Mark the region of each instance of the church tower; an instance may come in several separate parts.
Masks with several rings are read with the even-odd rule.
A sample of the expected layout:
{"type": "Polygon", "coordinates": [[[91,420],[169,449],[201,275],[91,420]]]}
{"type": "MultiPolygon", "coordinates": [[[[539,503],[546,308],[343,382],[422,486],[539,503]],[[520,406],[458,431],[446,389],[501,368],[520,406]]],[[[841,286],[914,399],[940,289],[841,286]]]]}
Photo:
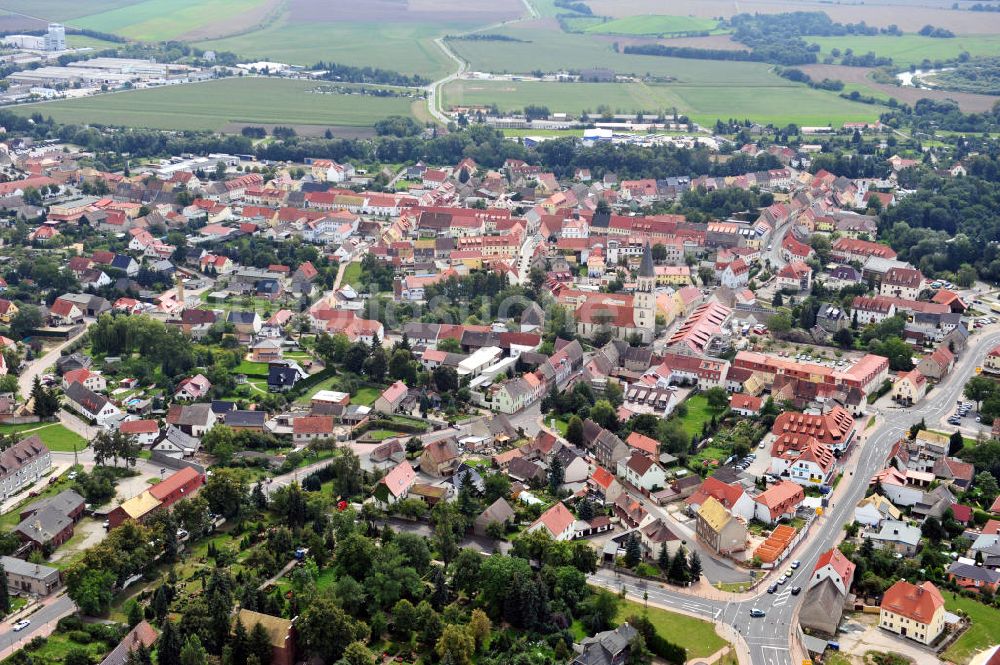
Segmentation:
{"type": "Polygon", "coordinates": [[[644,342],[651,342],[654,336],[656,307],[655,298],[655,271],[650,246],[648,241],[644,248],[639,270],[633,304],[633,313],[634,323],[641,333],[644,342]]]}

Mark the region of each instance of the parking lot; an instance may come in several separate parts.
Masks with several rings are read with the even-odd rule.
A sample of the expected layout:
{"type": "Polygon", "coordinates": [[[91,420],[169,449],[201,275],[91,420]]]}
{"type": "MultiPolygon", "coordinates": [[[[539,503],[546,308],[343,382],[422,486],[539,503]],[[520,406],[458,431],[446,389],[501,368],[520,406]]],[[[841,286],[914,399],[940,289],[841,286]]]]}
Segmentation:
{"type": "Polygon", "coordinates": [[[965,425],[970,426],[973,419],[975,423],[981,422],[981,417],[974,412],[975,403],[968,401],[958,400],[954,409],[947,419],[948,424],[958,427],[965,425]]]}

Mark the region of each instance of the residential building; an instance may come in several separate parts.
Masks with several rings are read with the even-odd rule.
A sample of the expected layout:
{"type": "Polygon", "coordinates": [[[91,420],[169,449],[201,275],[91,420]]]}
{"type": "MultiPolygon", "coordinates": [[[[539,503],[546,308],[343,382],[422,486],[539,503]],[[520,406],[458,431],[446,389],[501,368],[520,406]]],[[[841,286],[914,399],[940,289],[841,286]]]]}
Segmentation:
{"type": "Polygon", "coordinates": [[[572,661],[571,665],[623,665],[628,662],[631,643],[639,633],[635,628],[626,623],[614,629],[598,633],[593,637],[582,640],[580,644],[581,653],[572,661]]]}
{"type": "Polygon", "coordinates": [[[402,405],[403,401],[408,395],[409,390],[405,383],[401,381],[396,381],[382,392],[372,405],[373,410],[379,413],[390,415],[396,413],[402,405]]]}
{"type": "Polygon", "coordinates": [[[696,515],[696,532],[699,538],[716,552],[724,555],[745,550],[748,534],[746,523],[734,516],[715,497],[709,496],[701,505],[696,515]]]}
{"type": "Polygon", "coordinates": [[[459,450],[454,439],[449,437],[425,445],[420,458],[420,468],[422,472],[431,476],[441,478],[452,475],[455,471],[460,458],[459,450]]]}
{"type": "Polygon", "coordinates": [[[474,520],[473,529],[476,536],[483,537],[487,536],[489,532],[489,528],[491,524],[498,524],[505,528],[515,519],[515,513],[507,501],[501,497],[487,508],[474,520]]]}
{"type": "Polygon", "coordinates": [[[379,482],[375,489],[374,494],[375,501],[385,508],[390,506],[405,498],[416,481],[416,473],[408,461],[404,460],[385,475],[379,482]]]}
{"type": "Polygon", "coordinates": [[[200,438],[216,424],[216,417],[209,403],[198,403],[188,405],[174,404],[169,407],[165,420],[168,425],[172,425],[190,436],[200,438]]]}
{"type": "Polygon", "coordinates": [[[925,396],[927,387],[927,378],[919,369],[915,368],[914,369],[901,374],[893,385],[891,394],[892,400],[905,406],[910,406],[919,401],[925,396]]]}
{"type": "Polygon", "coordinates": [[[333,437],[334,424],[334,420],[333,416],[327,415],[312,415],[298,417],[293,420],[293,441],[296,445],[304,444],[317,439],[333,437]]]}
{"type": "Polygon", "coordinates": [[[897,520],[884,520],[878,533],[871,533],[864,535],[871,540],[875,548],[891,551],[909,557],[915,556],[920,546],[921,531],[919,527],[897,520]]]}
{"type": "Polygon", "coordinates": [[[933,584],[926,581],[918,585],[902,580],[897,582],[885,592],[880,608],[879,627],[891,632],[927,645],[932,645],[944,630],[944,600],[941,594],[933,584]]]}
{"type": "Polygon", "coordinates": [[[131,661],[131,654],[142,646],[150,650],[158,638],[158,632],[144,619],[131,629],[113,650],[101,661],[100,665],[128,665],[131,661]]]}
{"type": "Polygon", "coordinates": [[[654,492],[667,486],[666,475],[663,469],[651,457],[634,451],[630,456],[619,461],[617,467],[618,476],[635,487],[648,492],[654,492]]]}
{"type": "Polygon", "coordinates": [[[798,507],[805,498],[803,488],[794,482],[786,481],[781,481],[755,497],[755,518],[768,524],[773,524],[782,519],[790,519],[794,517],[798,507]]]}
{"type": "Polygon", "coordinates": [[[105,397],[87,388],[81,383],[73,383],[65,390],[65,396],[70,406],[87,419],[105,428],[122,417],[122,412],[117,406],[105,397]]]}
{"type": "Polygon", "coordinates": [[[297,661],[297,635],[295,626],[296,618],[288,619],[241,608],[236,614],[236,620],[242,623],[247,633],[251,633],[257,625],[262,626],[267,634],[271,647],[271,658],[268,665],[294,665],[297,661]]]}
{"type": "Polygon", "coordinates": [[[880,494],[876,493],[861,500],[856,506],[854,520],[860,524],[870,527],[879,527],[885,519],[899,520],[901,516],[899,509],[894,506],[890,500],[880,494]]]}
{"type": "Polygon", "coordinates": [[[548,534],[553,540],[562,541],[571,540],[574,534],[574,525],[577,520],[561,501],[555,504],[547,510],[533,523],[526,529],[527,533],[541,530],[548,534]]]}
{"type": "Polygon", "coordinates": [[[146,448],[150,447],[154,444],[160,433],[159,425],[156,420],[148,419],[141,419],[139,420],[131,420],[120,422],[118,428],[121,433],[130,436],[135,437],[137,443],[146,448]]]}
{"type": "Polygon", "coordinates": [[[9,556],[0,556],[0,562],[6,574],[9,593],[13,595],[45,597],[61,585],[59,569],[52,567],[33,563],[9,556]]]}
{"type": "Polygon", "coordinates": [[[205,476],[194,468],[184,467],[138,495],[125,501],[108,513],[109,528],[115,528],[130,519],[141,522],[156,511],[167,509],[179,501],[194,494],[204,484],[205,476]]]}
{"type": "Polygon", "coordinates": [[[37,435],[32,435],[0,452],[0,493],[4,499],[17,493],[26,486],[37,481],[45,475],[52,467],[51,454],[49,450],[37,435]]]}

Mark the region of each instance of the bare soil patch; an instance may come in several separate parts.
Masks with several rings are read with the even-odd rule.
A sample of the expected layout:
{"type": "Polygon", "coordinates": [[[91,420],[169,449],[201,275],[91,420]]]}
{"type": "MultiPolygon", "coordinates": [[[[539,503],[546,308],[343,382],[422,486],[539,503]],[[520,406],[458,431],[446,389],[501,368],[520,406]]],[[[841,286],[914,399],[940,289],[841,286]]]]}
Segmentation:
{"type": "Polygon", "coordinates": [[[47,25],[46,21],[13,14],[0,14],[0,31],[9,34],[15,33],[19,31],[25,31],[45,29],[47,25]]]}
{"type": "Polygon", "coordinates": [[[969,93],[938,90],[929,90],[879,83],[869,78],[870,69],[837,65],[808,65],[800,68],[815,79],[829,78],[865,86],[910,105],[915,104],[918,100],[927,98],[939,101],[954,100],[964,112],[982,112],[991,110],[1000,99],[994,96],[969,93]]]}
{"type": "Polygon", "coordinates": [[[714,35],[710,36],[690,37],[681,37],[665,39],[652,39],[637,37],[636,38],[616,36],[615,40],[622,46],[643,44],[657,43],[672,47],[684,47],[719,50],[748,50],[747,46],[734,41],[727,35],[714,35]]]}
{"type": "MultiPolygon", "coordinates": [[[[796,11],[824,11],[835,21],[846,23],[864,22],[881,27],[894,23],[907,32],[915,32],[927,24],[949,29],[959,34],[995,34],[1000,32],[1000,13],[992,13],[955,10],[928,2],[892,2],[848,4],[835,4],[823,2],[768,0],[743,0],[737,4],[727,0],[673,0],[668,13],[710,18],[729,17],[738,13],[778,13],[796,11]]],[[[667,13],[661,0],[591,0],[589,4],[595,15],[618,17],[646,14],[667,13]]]]}
{"type": "Polygon", "coordinates": [[[252,10],[226,19],[226,20],[202,26],[186,33],[179,38],[180,40],[192,42],[224,38],[250,32],[261,28],[278,18],[285,9],[285,0],[267,0],[252,10]]]}
{"type": "Polygon", "coordinates": [[[457,0],[368,0],[364,3],[353,0],[289,0],[290,20],[294,22],[379,22],[398,23],[421,22],[434,23],[497,22],[514,18],[522,14],[523,6],[518,0],[472,0],[468,3],[457,0]]]}

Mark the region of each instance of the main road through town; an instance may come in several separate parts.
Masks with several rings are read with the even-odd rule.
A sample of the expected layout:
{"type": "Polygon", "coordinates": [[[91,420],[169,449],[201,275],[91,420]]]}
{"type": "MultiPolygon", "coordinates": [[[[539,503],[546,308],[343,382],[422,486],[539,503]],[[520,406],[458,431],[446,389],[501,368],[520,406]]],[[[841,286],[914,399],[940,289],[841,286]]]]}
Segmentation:
{"type": "MultiPolygon", "coordinates": [[[[789,558],[801,560],[801,565],[775,595],[764,592],[767,582],[758,586],[760,592],[757,596],[732,595],[732,601],[720,600],[718,591],[710,597],[676,591],[602,568],[590,581],[616,591],[624,587],[627,594],[641,602],[647,593],[649,602],[728,625],[727,635],[738,634],[739,648],[749,654],[752,665],[791,665],[793,658],[792,641],[797,604],[805,595],[791,596],[789,589],[794,586],[805,587],[819,555],[835,546],[841,538],[844,525],[853,520],[853,508],[865,495],[870,478],[883,467],[892,446],[914,422],[923,417],[927,423],[936,423],[952,409],[965,384],[987,352],[1000,343],[1000,331],[995,329],[972,336],[966,350],[948,377],[931,392],[928,398],[909,409],[888,408],[876,413],[880,419],[865,437],[863,432],[845,464],[845,475],[826,512],[813,526],[811,535],[798,546],[789,558]],[[764,610],[766,617],[750,618],[751,608],[764,610]]],[[[776,569],[781,572],[791,567],[786,564],[776,569]]],[[[864,432],[866,422],[859,422],[859,429],[864,432]]]]}

